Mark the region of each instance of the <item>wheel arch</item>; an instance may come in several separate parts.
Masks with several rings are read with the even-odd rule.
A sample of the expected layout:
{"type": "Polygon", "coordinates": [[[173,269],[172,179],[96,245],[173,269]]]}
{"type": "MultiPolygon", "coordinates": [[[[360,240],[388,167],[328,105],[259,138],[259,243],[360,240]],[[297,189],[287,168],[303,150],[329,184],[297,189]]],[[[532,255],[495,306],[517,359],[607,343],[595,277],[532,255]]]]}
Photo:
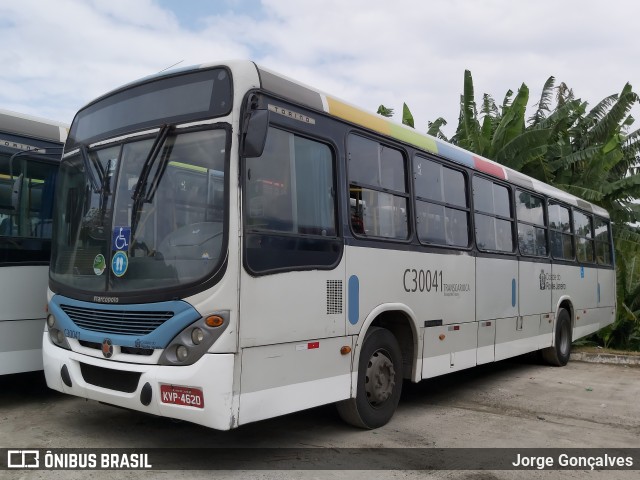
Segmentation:
{"type": "Polygon", "coordinates": [[[566,309],[569,313],[571,321],[572,328],[575,328],[575,311],[574,307],[573,302],[570,296],[564,295],[559,298],[556,304],[555,313],[554,317],[557,318],[558,311],[562,308],[566,309]]]}
{"type": "MultiPolygon", "coordinates": [[[[395,337],[401,349],[403,360],[403,377],[408,378],[415,382],[419,381],[421,377],[421,364],[419,360],[422,342],[414,312],[404,304],[394,303],[380,305],[373,309],[366,317],[358,334],[356,342],[352,366],[352,374],[357,374],[360,353],[367,334],[373,326],[388,329],[395,337]]],[[[357,382],[352,380],[352,395],[355,395],[357,382]]]]}

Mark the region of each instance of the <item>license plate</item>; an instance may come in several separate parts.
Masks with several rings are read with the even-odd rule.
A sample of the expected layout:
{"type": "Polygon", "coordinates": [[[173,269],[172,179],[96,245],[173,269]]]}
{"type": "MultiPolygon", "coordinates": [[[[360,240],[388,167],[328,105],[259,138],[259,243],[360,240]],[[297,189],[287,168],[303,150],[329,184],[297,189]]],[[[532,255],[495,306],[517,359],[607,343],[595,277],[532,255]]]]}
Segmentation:
{"type": "Polygon", "coordinates": [[[202,390],[198,388],[170,385],[161,385],[161,399],[162,403],[172,404],[200,408],[204,408],[204,399],[202,390]]]}

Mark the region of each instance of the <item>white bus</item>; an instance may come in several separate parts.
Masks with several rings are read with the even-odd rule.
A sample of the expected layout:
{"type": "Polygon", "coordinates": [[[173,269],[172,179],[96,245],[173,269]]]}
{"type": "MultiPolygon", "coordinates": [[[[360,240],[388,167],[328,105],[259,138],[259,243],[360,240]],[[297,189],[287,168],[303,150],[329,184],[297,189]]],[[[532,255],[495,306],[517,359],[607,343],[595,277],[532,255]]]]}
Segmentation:
{"type": "Polygon", "coordinates": [[[68,128],[63,124],[0,109],[0,375],[42,370],[42,334],[44,330],[49,259],[50,255],[53,201],[55,181],[63,144],[68,128]]]}
{"type": "Polygon", "coordinates": [[[46,379],[52,389],[106,403],[226,430],[255,421],[334,402],[345,420],[360,427],[375,428],[389,421],[399,401],[403,380],[420,380],[537,350],[553,365],[565,365],[572,341],[611,323],[615,317],[615,275],[610,221],[603,209],[485,159],[358,108],[246,61],[193,67],[140,80],[97,99],[76,113],[62,159],[57,193],[50,280],[48,330],[43,337],[46,379]]]}

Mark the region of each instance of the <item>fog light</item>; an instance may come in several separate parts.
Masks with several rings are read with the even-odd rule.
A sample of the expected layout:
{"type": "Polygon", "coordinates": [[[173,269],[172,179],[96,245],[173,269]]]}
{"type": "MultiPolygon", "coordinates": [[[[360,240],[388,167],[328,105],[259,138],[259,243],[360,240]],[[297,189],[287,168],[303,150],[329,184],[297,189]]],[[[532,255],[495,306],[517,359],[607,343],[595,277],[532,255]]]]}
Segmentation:
{"type": "Polygon", "coordinates": [[[176,357],[177,357],[179,361],[184,361],[186,360],[188,356],[188,352],[187,348],[183,345],[179,345],[176,349],[176,357]]]}
{"type": "Polygon", "coordinates": [[[199,345],[204,339],[204,333],[201,329],[196,327],[192,331],[191,337],[193,342],[195,345],[199,345]]]}
{"type": "Polygon", "coordinates": [[[62,344],[64,341],[64,337],[65,339],[63,332],[59,330],[57,330],[56,333],[56,338],[59,344],[62,344]]]}
{"type": "Polygon", "coordinates": [[[51,314],[50,313],[47,317],[47,324],[49,328],[53,328],[53,327],[55,324],[55,317],[51,314]]]}

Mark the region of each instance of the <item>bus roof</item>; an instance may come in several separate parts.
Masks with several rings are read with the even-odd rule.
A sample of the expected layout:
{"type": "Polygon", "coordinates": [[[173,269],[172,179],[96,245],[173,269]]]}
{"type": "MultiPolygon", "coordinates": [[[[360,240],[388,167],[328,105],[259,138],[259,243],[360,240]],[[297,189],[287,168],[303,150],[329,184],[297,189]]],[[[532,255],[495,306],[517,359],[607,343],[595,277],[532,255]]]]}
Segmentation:
{"type": "Polygon", "coordinates": [[[445,158],[457,163],[494,177],[554,198],[587,211],[609,218],[606,210],[580,198],[488,159],[426,134],[377,114],[367,111],[315,89],[260,66],[257,66],[262,88],[277,95],[326,113],[356,125],[361,126],[445,158]]]}
{"type": "Polygon", "coordinates": [[[63,123],[23,114],[7,110],[0,109],[0,131],[54,142],[65,142],[68,132],[69,126],[63,123]]]}

